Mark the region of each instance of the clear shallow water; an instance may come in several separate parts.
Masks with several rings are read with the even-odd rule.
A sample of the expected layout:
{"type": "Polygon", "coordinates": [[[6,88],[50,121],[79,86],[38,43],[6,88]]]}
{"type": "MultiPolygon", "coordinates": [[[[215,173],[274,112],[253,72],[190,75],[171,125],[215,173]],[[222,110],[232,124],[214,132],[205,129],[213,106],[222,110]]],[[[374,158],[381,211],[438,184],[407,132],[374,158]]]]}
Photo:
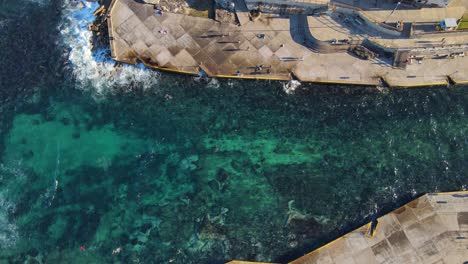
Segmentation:
{"type": "Polygon", "coordinates": [[[363,223],[375,214],[383,213],[425,192],[467,189],[467,123],[468,87],[404,90],[381,93],[338,87],[301,86],[289,96],[283,91],[283,83],[224,81],[200,81],[189,77],[158,73],[128,66],[114,73],[103,51],[97,56],[80,49],[73,41],[86,45],[86,34],[82,29],[90,12],[74,11],[73,4],[54,1],[39,3],[24,2],[20,10],[13,4],[0,2],[2,7],[18,10],[16,16],[4,15],[0,18],[10,21],[0,28],[6,37],[0,40],[1,69],[0,176],[0,260],[22,262],[27,259],[49,263],[220,263],[234,258],[267,261],[287,260],[363,223]],[[46,18],[41,22],[32,23],[39,14],[46,18]],[[68,20],[79,15],[81,20],[68,20]]]}

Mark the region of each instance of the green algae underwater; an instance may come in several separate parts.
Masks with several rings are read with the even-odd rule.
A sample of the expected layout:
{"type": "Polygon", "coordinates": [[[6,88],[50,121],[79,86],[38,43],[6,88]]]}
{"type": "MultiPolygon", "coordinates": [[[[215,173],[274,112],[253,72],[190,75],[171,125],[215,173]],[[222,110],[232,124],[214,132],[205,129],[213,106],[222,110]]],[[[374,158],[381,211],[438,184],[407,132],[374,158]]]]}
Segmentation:
{"type": "Polygon", "coordinates": [[[220,263],[232,259],[267,261],[286,261],[425,192],[467,189],[467,87],[392,91],[388,93],[362,92],[346,93],[310,86],[292,96],[284,94],[280,83],[219,81],[217,88],[184,76],[162,75],[155,90],[110,95],[100,101],[79,90],[51,90],[34,94],[21,99],[23,103],[9,114],[10,121],[3,120],[0,177],[1,259],[8,262],[50,263],[220,263]]]}

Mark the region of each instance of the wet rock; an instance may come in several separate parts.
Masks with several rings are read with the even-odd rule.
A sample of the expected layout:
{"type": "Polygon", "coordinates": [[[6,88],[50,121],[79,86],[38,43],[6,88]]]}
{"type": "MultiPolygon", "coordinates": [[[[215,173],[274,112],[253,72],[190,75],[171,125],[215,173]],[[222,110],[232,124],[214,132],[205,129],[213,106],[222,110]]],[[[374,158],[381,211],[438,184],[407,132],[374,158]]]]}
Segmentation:
{"type": "Polygon", "coordinates": [[[236,20],[234,12],[222,8],[218,5],[216,5],[215,16],[215,20],[221,22],[221,23],[225,23],[236,24],[236,20]]]}
{"type": "Polygon", "coordinates": [[[91,40],[91,44],[92,50],[102,47],[109,47],[109,37],[107,21],[107,5],[103,5],[94,12],[95,20],[87,27],[93,34],[91,40]]]}
{"type": "Polygon", "coordinates": [[[185,9],[189,7],[186,1],[184,0],[160,0],[158,4],[157,3],[157,7],[166,12],[177,13],[185,13],[185,9]]]}

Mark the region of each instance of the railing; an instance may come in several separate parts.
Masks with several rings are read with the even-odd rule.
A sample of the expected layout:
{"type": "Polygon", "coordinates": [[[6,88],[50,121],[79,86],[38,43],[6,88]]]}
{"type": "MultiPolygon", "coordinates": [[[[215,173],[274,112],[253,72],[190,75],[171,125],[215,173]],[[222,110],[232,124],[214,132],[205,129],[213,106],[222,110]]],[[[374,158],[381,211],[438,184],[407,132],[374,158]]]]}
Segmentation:
{"type": "Polygon", "coordinates": [[[112,0],[112,1],[108,8],[106,15],[106,20],[108,27],[109,46],[110,48],[111,53],[111,57],[114,58],[116,57],[113,45],[113,38],[114,40],[113,34],[113,30],[110,17],[111,16],[111,12],[114,5],[117,0],[112,0]]]}

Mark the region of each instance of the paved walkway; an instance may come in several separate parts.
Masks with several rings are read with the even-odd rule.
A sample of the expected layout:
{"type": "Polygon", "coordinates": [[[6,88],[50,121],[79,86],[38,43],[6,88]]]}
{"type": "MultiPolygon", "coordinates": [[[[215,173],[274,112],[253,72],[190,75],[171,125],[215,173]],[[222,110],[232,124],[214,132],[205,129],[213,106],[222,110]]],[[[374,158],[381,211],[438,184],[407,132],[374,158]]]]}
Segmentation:
{"type": "MultiPolygon", "coordinates": [[[[290,264],[377,264],[384,263],[407,264],[411,263],[426,264],[462,264],[468,262],[468,191],[462,192],[427,194],[377,219],[377,224],[373,234],[370,230],[370,223],[359,228],[302,257],[288,263],[290,264]]],[[[259,264],[253,262],[233,261],[227,264],[259,264]]]]}
{"type": "Polygon", "coordinates": [[[395,69],[387,62],[379,59],[373,60],[362,60],[348,53],[336,53],[322,54],[307,47],[301,40],[304,36],[295,35],[298,31],[288,18],[272,14],[263,14],[259,20],[247,22],[240,26],[220,23],[209,19],[192,17],[179,14],[166,13],[157,15],[152,5],[143,4],[135,0],[114,0],[112,8],[109,13],[109,31],[111,35],[111,48],[114,59],[121,62],[130,63],[143,62],[149,67],[193,74],[198,74],[201,68],[211,77],[247,78],[281,80],[288,80],[296,76],[300,81],[333,83],[379,85],[382,79],[393,86],[410,86],[446,84],[448,74],[454,82],[468,82],[468,57],[462,58],[439,60],[424,60],[423,64],[411,65],[405,70],[395,69]]]}

